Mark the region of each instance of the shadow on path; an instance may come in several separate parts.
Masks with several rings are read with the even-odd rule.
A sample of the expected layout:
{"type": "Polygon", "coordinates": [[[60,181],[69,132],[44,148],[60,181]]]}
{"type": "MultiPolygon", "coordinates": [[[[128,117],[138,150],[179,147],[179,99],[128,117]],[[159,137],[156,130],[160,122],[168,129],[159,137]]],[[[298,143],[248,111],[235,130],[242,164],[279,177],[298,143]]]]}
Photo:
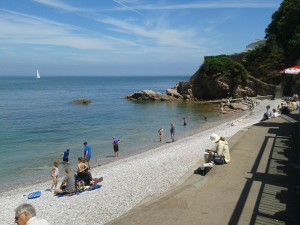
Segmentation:
{"type": "Polygon", "coordinates": [[[252,215],[250,224],[292,224],[290,225],[300,224],[299,196],[300,188],[300,170],[296,168],[299,154],[299,140],[297,114],[291,114],[282,116],[285,122],[277,123],[272,120],[256,124],[253,126],[262,126],[269,127],[268,133],[265,137],[256,159],[251,170],[252,177],[248,178],[233,212],[230,219],[229,224],[232,225],[238,224],[240,219],[249,194],[254,182],[259,181],[261,184],[258,196],[256,200],[255,207],[252,215]],[[267,167],[264,172],[259,172],[259,166],[261,162],[264,151],[268,143],[272,143],[271,151],[268,157],[267,167]]]}

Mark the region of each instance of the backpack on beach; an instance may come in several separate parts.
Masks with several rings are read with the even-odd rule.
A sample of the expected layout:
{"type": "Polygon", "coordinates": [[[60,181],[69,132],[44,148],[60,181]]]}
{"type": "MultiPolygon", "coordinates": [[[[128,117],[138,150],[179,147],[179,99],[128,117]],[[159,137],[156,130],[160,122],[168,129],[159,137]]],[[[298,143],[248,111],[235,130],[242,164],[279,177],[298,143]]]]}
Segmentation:
{"type": "Polygon", "coordinates": [[[224,156],[221,156],[218,155],[214,156],[214,163],[217,165],[223,165],[225,162],[224,156]]]}

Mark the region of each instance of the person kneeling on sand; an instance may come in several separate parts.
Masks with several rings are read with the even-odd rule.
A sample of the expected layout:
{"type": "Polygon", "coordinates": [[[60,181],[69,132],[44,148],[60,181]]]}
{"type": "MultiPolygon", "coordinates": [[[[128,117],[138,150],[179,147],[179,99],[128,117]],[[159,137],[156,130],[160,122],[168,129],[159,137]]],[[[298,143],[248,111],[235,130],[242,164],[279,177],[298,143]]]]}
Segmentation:
{"type": "Polygon", "coordinates": [[[217,135],[218,134],[213,134],[210,136],[210,140],[215,143],[217,144],[217,145],[215,150],[206,150],[206,152],[204,156],[205,158],[205,163],[213,161],[214,156],[224,156],[224,159],[225,163],[229,163],[230,161],[230,157],[228,143],[224,138],[217,135]]]}
{"type": "Polygon", "coordinates": [[[93,180],[92,177],[91,172],[90,174],[89,168],[86,164],[84,159],[82,158],[84,157],[78,157],[77,174],[76,179],[80,184],[81,182],[80,186],[86,185],[90,185],[91,181],[93,180]],[[82,185],[82,181],[84,182],[82,185]]]}
{"type": "Polygon", "coordinates": [[[70,194],[75,193],[76,189],[75,188],[75,177],[70,167],[66,167],[65,169],[66,175],[62,183],[60,188],[58,189],[56,189],[54,193],[58,195],[59,194],[70,194]]]}

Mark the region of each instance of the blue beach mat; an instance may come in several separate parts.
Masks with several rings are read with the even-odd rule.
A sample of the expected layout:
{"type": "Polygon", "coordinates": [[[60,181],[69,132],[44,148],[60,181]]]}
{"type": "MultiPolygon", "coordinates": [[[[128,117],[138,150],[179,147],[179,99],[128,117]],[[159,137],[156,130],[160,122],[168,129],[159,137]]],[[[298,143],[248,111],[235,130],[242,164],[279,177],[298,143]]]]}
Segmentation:
{"type": "Polygon", "coordinates": [[[37,198],[41,196],[41,191],[35,191],[37,192],[33,192],[29,194],[28,195],[28,199],[32,199],[37,198]]]}

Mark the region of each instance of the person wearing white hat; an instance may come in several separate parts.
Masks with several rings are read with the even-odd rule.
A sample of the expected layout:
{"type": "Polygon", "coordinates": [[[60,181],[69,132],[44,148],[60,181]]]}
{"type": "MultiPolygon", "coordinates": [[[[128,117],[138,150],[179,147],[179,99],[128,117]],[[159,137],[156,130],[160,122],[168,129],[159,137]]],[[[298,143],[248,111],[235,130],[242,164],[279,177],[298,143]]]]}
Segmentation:
{"type": "Polygon", "coordinates": [[[224,156],[225,163],[229,163],[230,161],[230,157],[228,143],[224,138],[214,133],[212,135],[211,133],[210,140],[213,142],[217,144],[216,149],[214,150],[206,150],[205,159],[206,162],[208,162],[212,161],[213,157],[214,156],[218,155],[219,156],[224,156]]]}

